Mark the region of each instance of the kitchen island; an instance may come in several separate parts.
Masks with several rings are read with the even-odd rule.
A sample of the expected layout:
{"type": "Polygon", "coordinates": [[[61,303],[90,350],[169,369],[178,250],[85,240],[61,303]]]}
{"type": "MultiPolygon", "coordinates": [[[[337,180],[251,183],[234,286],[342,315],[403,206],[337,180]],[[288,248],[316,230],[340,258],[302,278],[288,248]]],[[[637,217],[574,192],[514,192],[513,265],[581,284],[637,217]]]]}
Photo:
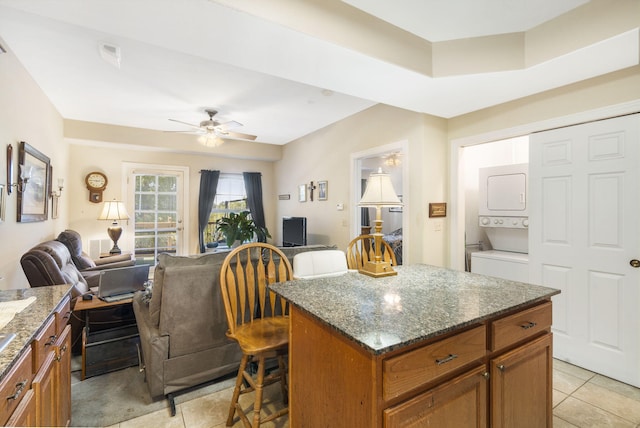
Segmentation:
{"type": "Polygon", "coordinates": [[[9,320],[10,315],[4,321],[8,321],[0,330],[1,337],[13,337],[0,353],[0,393],[2,397],[0,409],[0,425],[11,426],[69,426],[71,414],[71,380],[70,376],[71,344],[70,326],[68,324],[71,313],[70,304],[71,285],[52,286],[0,291],[0,315],[5,315],[14,303],[25,301],[31,302],[27,306],[9,320]]]}
{"type": "Polygon", "coordinates": [[[396,427],[420,426],[485,427],[552,426],[551,399],[551,298],[559,290],[425,265],[399,266],[397,276],[374,278],[354,272],[336,277],[292,281],[272,285],[271,289],[290,302],[290,426],[295,427],[396,427]]]}

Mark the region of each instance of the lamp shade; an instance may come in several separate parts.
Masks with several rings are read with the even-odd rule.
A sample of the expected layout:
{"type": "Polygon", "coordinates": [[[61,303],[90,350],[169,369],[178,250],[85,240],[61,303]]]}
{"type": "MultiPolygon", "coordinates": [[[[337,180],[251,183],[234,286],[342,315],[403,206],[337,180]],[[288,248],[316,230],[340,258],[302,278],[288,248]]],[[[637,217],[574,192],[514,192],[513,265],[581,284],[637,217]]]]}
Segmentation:
{"type": "Polygon", "coordinates": [[[402,206],[402,204],[395,191],[389,175],[380,170],[376,173],[372,173],[367,181],[367,185],[364,194],[359,202],[359,206],[385,207],[402,206]]]}
{"type": "Polygon", "coordinates": [[[112,220],[116,221],[119,220],[128,220],[129,218],[126,208],[123,202],[114,200],[105,202],[103,209],[98,219],[101,220],[112,220]]]}

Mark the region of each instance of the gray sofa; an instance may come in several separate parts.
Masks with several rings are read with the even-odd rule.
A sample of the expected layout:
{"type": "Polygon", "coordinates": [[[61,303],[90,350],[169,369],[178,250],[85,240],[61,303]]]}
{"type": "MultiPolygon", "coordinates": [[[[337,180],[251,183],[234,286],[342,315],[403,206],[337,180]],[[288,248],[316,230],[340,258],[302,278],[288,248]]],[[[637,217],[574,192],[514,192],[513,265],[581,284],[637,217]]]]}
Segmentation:
{"type": "MultiPolygon", "coordinates": [[[[174,393],[237,372],[242,354],[237,344],[226,337],[227,325],[219,283],[220,269],[227,253],[219,252],[186,257],[161,254],[155,269],[151,297],[143,292],[136,293],[133,300],[133,307],[139,332],[146,381],[150,394],[154,399],[165,395],[169,400],[173,416],[175,414],[174,393]]],[[[335,248],[326,246],[308,246],[281,249],[290,260],[299,252],[335,248]]]]}

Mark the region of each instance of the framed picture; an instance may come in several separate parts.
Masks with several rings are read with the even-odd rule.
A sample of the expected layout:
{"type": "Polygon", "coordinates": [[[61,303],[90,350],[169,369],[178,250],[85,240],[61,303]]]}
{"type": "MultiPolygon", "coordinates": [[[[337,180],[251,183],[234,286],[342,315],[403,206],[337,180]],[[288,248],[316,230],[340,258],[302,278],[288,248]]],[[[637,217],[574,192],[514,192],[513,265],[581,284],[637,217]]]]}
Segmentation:
{"type": "Polygon", "coordinates": [[[429,217],[446,217],[446,203],[429,203],[429,217]]]}
{"type": "Polygon", "coordinates": [[[303,184],[298,186],[298,198],[299,202],[306,202],[306,184],[303,184]]]}
{"type": "Polygon", "coordinates": [[[7,176],[7,194],[10,195],[12,190],[13,169],[13,148],[11,144],[8,144],[7,147],[6,154],[7,168],[6,172],[7,176]]]}
{"type": "Polygon", "coordinates": [[[327,193],[328,189],[328,181],[319,181],[318,184],[318,200],[321,201],[329,199],[327,193]]]}
{"type": "MultiPolygon", "coordinates": [[[[397,207],[391,207],[389,208],[389,212],[393,212],[402,213],[403,211],[403,207],[401,206],[397,207]]],[[[398,195],[398,199],[399,198],[401,202],[403,200],[402,195],[398,195]]]]}
{"type": "Polygon", "coordinates": [[[49,181],[50,167],[50,159],[42,153],[25,142],[21,142],[19,149],[19,161],[18,165],[19,169],[17,208],[17,222],[34,222],[47,220],[48,214],[49,181]]]}
{"type": "Polygon", "coordinates": [[[0,223],[5,221],[5,186],[4,184],[0,184],[0,223]]]}

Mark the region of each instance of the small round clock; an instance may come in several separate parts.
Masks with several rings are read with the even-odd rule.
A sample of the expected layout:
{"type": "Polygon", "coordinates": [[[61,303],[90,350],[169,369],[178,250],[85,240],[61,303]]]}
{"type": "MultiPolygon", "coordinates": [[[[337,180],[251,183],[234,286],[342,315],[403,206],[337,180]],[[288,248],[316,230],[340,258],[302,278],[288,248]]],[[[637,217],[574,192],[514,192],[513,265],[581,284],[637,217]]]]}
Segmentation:
{"type": "Polygon", "coordinates": [[[102,202],[103,192],[107,185],[108,181],[106,175],[103,173],[95,171],[88,174],[85,179],[86,186],[89,191],[89,201],[94,203],[98,203],[102,202]]]}

